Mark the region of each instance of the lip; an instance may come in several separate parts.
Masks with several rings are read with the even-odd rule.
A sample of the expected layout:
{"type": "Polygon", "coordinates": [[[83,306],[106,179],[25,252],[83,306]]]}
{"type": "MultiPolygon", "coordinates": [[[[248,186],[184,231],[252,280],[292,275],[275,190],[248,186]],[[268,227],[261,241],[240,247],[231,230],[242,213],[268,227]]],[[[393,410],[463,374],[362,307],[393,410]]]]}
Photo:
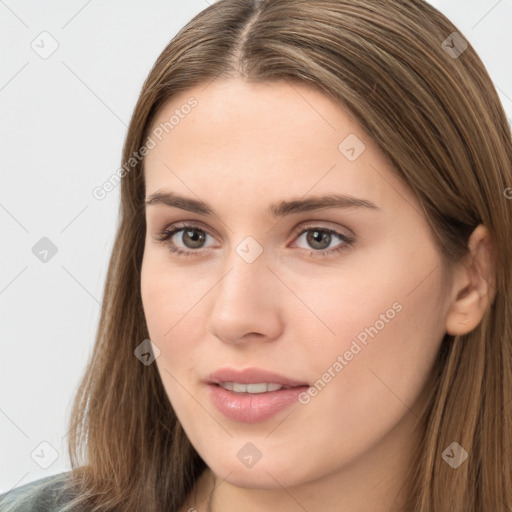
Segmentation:
{"type": "Polygon", "coordinates": [[[206,380],[210,398],[214,406],[227,418],[236,422],[253,423],[265,421],[284,409],[297,402],[299,394],[308,389],[309,385],[307,383],[295,380],[276,373],[256,368],[249,368],[240,370],[225,368],[210,374],[206,380]],[[236,393],[225,389],[218,384],[222,382],[236,382],[246,384],[263,382],[280,384],[287,387],[280,390],[256,394],[248,393],[236,393]]]}
{"type": "Polygon", "coordinates": [[[218,384],[221,382],[236,382],[246,384],[265,382],[270,383],[274,383],[289,387],[308,386],[308,382],[295,380],[273,372],[257,368],[236,369],[228,368],[222,368],[210,374],[206,380],[208,384],[218,384]]]}

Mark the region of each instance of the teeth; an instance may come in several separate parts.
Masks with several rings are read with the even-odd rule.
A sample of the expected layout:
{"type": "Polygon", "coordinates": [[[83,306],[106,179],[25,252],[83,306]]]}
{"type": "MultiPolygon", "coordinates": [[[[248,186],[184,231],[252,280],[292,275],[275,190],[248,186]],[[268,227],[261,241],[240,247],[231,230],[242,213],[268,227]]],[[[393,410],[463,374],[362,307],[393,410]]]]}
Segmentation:
{"type": "Polygon", "coordinates": [[[225,389],[239,393],[254,393],[252,394],[264,393],[270,391],[276,391],[285,387],[279,384],[271,383],[257,383],[245,384],[233,382],[223,382],[218,384],[225,389]]]}

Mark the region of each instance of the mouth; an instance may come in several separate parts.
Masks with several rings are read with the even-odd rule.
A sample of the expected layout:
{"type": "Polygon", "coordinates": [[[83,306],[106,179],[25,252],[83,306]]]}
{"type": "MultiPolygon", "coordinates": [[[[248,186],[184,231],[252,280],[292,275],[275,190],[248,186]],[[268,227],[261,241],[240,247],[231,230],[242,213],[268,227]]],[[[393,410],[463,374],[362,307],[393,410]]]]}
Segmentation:
{"type": "Polygon", "coordinates": [[[298,401],[298,396],[309,388],[309,383],[299,381],[271,372],[255,368],[245,369],[246,370],[223,369],[211,374],[205,382],[208,386],[211,401],[216,408],[227,418],[233,421],[245,423],[253,423],[265,421],[298,401]]]}

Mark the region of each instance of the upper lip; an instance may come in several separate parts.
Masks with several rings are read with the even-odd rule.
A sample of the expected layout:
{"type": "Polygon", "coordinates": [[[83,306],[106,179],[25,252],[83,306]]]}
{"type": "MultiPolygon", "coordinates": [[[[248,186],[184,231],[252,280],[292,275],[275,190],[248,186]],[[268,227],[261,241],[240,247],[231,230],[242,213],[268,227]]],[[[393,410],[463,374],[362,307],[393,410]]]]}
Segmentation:
{"type": "Polygon", "coordinates": [[[273,383],[288,387],[304,386],[308,385],[307,382],[295,380],[279,374],[258,368],[248,368],[242,369],[226,368],[222,368],[208,375],[206,381],[210,384],[218,384],[224,382],[234,382],[243,384],[262,383],[273,383]]]}

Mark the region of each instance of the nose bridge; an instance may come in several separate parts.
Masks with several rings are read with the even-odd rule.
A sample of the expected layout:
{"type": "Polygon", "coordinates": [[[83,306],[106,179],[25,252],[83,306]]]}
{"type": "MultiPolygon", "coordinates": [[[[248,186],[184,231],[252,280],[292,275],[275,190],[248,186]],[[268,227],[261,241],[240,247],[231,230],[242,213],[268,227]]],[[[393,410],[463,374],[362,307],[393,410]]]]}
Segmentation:
{"type": "MultiPolygon", "coordinates": [[[[251,291],[250,287],[254,287],[260,286],[272,276],[267,267],[268,262],[262,245],[253,236],[246,236],[243,240],[233,247],[232,252],[227,262],[228,271],[223,280],[225,283],[219,283],[223,293],[227,293],[228,296],[232,296],[236,300],[240,300],[244,299],[244,288],[246,293],[253,297],[257,296],[258,292],[255,288],[251,291]]],[[[251,297],[245,297],[246,301],[251,297]]]]}
{"type": "Polygon", "coordinates": [[[282,326],[275,293],[276,279],[272,272],[267,268],[268,260],[262,246],[252,237],[248,236],[234,246],[230,255],[226,259],[226,269],[214,295],[209,323],[210,332],[225,342],[232,343],[246,339],[245,335],[250,333],[262,335],[266,339],[275,339],[278,335],[282,326]]]}

